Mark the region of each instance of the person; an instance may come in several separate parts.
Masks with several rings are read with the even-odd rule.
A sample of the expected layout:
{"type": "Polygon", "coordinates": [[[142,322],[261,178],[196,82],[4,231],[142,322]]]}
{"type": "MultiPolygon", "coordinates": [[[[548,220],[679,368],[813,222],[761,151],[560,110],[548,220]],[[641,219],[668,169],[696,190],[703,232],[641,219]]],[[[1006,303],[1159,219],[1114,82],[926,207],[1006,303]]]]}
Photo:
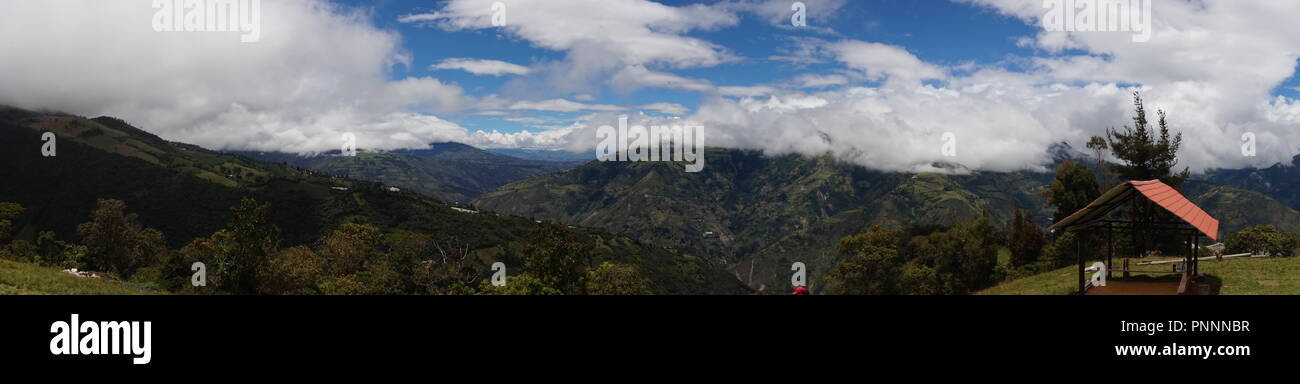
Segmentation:
{"type": "Polygon", "coordinates": [[[805,287],[803,286],[799,286],[794,290],[793,295],[810,295],[810,291],[805,287]]]}

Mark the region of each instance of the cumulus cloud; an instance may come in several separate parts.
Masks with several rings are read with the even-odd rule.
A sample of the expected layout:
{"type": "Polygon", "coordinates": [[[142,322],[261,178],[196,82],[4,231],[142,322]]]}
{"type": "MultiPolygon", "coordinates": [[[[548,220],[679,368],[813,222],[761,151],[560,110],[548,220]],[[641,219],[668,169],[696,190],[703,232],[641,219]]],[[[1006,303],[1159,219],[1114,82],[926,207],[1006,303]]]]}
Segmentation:
{"type": "Polygon", "coordinates": [[[847,40],[829,45],[829,49],[835,56],[837,60],[850,68],[860,71],[869,80],[879,80],[887,77],[908,80],[940,79],[946,77],[943,69],[922,61],[902,47],[878,43],[852,40],[847,40]]]}
{"type": "Polygon", "coordinates": [[[396,65],[410,65],[398,34],[373,27],[367,14],[317,0],[261,1],[262,33],[257,43],[241,43],[237,32],[160,33],[151,29],[154,9],[150,0],[95,1],[0,1],[0,12],[8,21],[0,24],[0,51],[5,52],[0,69],[0,103],[29,108],[55,109],[83,115],[110,115],[120,117],[168,139],[189,142],[216,149],[282,150],[312,152],[339,148],[343,132],[354,132],[362,145],[372,148],[397,148],[465,138],[470,133],[453,123],[423,113],[457,112],[475,102],[459,86],[431,78],[410,78],[390,82],[388,73],[396,65]]]}
{"type": "Polygon", "coordinates": [[[581,103],[563,99],[552,99],[543,101],[520,101],[511,106],[510,109],[517,110],[549,111],[554,112],[602,111],[618,111],[624,109],[615,105],[593,104],[581,103]]]}
{"type": "MultiPolygon", "coordinates": [[[[795,29],[790,20],[794,13],[793,6],[795,2],[788,0],[741,0],[729,2],[723,2],[716,5],[718,8],[752,13],[767,22],[771,25],[787,29],[795,29]]],[[[846,4],[847,0],[802,0],[804,7],[806,28],[825,33],[834,33],[832,29],[828,27],[829,21],[846,4]]]]}
{"type": "MultiPolygon", "coordinates": [[[[1185,134],[1182,162],[1195,170],[1214,167],[1267,166],[1277,162],[1286,163],[1300,150],[1300,122],[1291,114],[1296,100],[1271,96],[1274,89],[1294,76],[1300,53],[1300,25],[1291,21],[1292,15],[1300,14],[1300,3],[1259,0],[1207,0],[1192,2],[1153,2],[1153,34],[1149,42],[1134,43],[1131,32],[1039,32],[1025,43],[1053,54],[1032,58],[1034,80],[1041,84],[1104,84],[1109,83],[1138,84],[1147,89],[1144,93],[1149,105],[1167,110],[1175,127],[1185,134]],[[1247,132],[1255,133],[1258,139],[1258,158],[1243,157],[1240,150],[1240,137],[1247,132]],[[1059,53],[1064,49],[1083,50],[1082,54],[1059,53]]],[[[1036,0],[966,0],[1020,19],[1028,24],[1039,26],[1044,12],[1041,2],[1036,0]]],[[[1076,127],[1098,132],[1101,127],[1076,127]]]]}
{"type": "Polygon", "coordinates": [[[724,86],[717,89],[719,95],[728,96],[756,97],[759,96],[768,95],[776,92],[776,89],[768,86],[724,86]]]}
{"type": "Polygon", "coordinates": [[[594,111],[601,112],[614,112],[632,110],[640,110],[653,111],[673,115],[682,115],[689,111],[685,106],[675,103],[661,102],[632,107],[628,107],[604,104],[593,104],[576,102],[564,99],[551,99],[540,101],[519,101],[508,108],[514,110],[553,112],[561,112],[565,113],[594,111]]]}
{"type": "MultiPolygon", "coordinates": [[[[973,169],[1006,171],[1042,167],[1048,146],[1064,140],[1077,146],[1108,128],[1131,124],[1131,92],[1141,90],[1150,108],[1168,110],[1173,127],[1185,134],[1182,164],[1194,169],[1287,163],[1300,149],[1300,101],[1273,93],[1295,74],[1300,45],[1299,2],[1256,0],[1209,0],[1156,2],[1151,41],[1135,44],[1127,32],[1036,32],[1007,40],[1031,49],[1028,57],[950,67],[923,60],[906,47],[824,33],[817,38],[790,37],[769,58],[804,70],[791,80],[720,86],[675,71],[722,66],[744,59],[698,33],[736,26],[747,11],[770,23],[789,21],[789,1],[743,0],[674,6],[643,0],[509,0],[505,27],[492,26],[492,0],[450,0],[431,13],[404,15],[397,20],[449,31],[489,30],[560,55],[525,66],[480,58],[447,59],[431,68],[495,76],[512,75],[501,95],[471,96],[458,85],[433,77],[391,78],[393,69],[412,62],[397,33],[375,27],[368,14],[318,0],[263,1],[263,27],[259,43],[241,44],[237,33],[155,33],[149,27],[154,11],[149,0],[0,2],[0,13],[20,22],[0,23],[0,103],[94,115],[120,116],[164,137],[217,148],[305,151],[334,150],[343,131],[356,132],[361,146],[380,149],[419,146],[435,141],[459,141],[482,146],[592,150],[595,125],[615,124],[620,113],[648,123],[672,118],[643,112],[682,116],[692,111],[671,99],[638,106],[599,104],[595,97],[608,89],[628,93],[647,87],[698,92],[703,102],[687,119],[704,125],[709,145],[759,149],[773,153],[831,154],[873,168],[903,171],[929,170],[935,162],[957,162],[973,169]],[[520,118],[529,113],[593,113],[534,133],[471,132],[439,116],[462,113],[520,118]],[[1239,138],[1248,131],[1257,137],[1258,157],[1242,157],[1239,138]],[[957,157],[941,154],[943,133],[957,136],[957,157]],[[541,93],[524,97],[508,91],[522,88],[541,93]]],[[[1044,11],[1041,0],[957,0],[1035,25],[1044,11]]],[[[806,1],[811,22],[832,18],[844,1],[806,1]]]]}
{"type": "Polygon", "coordinates": [[[529,68],[516,64],[495,60],[458,58],[449,58],[431,66],[430,69],[437,70],[461,70],[478,75],[488,75],[492,76],[511,75],[525,75],[530,72],[529,68]]]}
{"type": "MultiPolygon", "coordinates": [[[[1212,0],[1201,2],[1161,2],[1155,5],[1154,35],[1149,43],[1133,43],[1131,33],[1103,32],[1082,33],[1040,32],[1020,43],[1047,54],[1028,58],[1029,71],[1012,71],[994,66],[966,66],[958,72],[920,60],[902,47],[855,40],[815,43],[799,50],[808,61],[833,60],[852,70],[848,85],[865,80],[881,83],[873,87],[852,87],[809,94],[793,92],[736,100],[717,98],[701,106],[692,118],[709,126],[710,144],[761,149],[774,153],[833,154],[842,159],[873,168],[901,171],[927,170],[936,162],[959,163],[973,169],[1004,171],[1038,168],[1047,161],[1046,150],[1061,140],[1080,147],[1090,137],[1131,123],[1133,91],[1141,91],[1150,110],[1168,110],[1173,128],[1185,135],[1179,164],[1197,171],[1217,167],[1265,166],[1288,162],[1300,149],[1300,117],[1296,100],[1270,93],[1293,75],[1300,52],[1300,28],[1279,16],[1300,13],[1300,3],[1212,0]],[[1243,157],[1240,137],[1248,131],[1257,136],[1258,157],[1243,157]],[[944,133],[953,133],[957,139],[957,157],[945,157],[941,151],[944,133]]],[[[971,0],[1034,25],[1044,10],[1040,0],[971,0]]],[[[814,73],[795,80],[809,87],[843,84],[840,79],[814,73]]]]}
{"type": "Polygon", "coordinates": [[[499,27],[492,25],[492,0],[452,0],[434,13],[406,16],[403,20],[430,25],[449,31],[499,29],[538,48],[566,53],[564,59],[536,65],[531,70],[542,86],[519,86],[530,89],[544,89],[566,94],[587,93],[604,86],[612,86],[621,91],[630,92],[643,87],[659,87],[699,91],[712,88],[707,81],[682,77],[663,70],[708,67],[739,60],[735,55],[719,45],[686,34],[695,31],[708,31],[736,25],[740,19],[734,12],[718,7],[697,4],[676,7],[645,0],[573,0],[569,1],[525,0],[507,2],[506,25],[499,27]]]}

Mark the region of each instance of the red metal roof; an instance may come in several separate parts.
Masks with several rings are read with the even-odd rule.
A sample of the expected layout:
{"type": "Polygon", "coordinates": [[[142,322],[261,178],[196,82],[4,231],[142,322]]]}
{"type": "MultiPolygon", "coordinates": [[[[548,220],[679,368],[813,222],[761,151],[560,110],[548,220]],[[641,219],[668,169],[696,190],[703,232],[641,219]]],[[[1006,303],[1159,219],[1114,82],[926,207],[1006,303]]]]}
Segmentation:
{"type": "Polygon", "coordinates": [[[1170,212],[1212,239],[1217,241],[1219,221],[1194,204],[1171,187],[1158,180],[1150,181],[1132,181],[1116,186],[1091,203],[1086,207],[1054,225],[1052,229],[1066,228],[1085,225],[1102,219],[1111,211],[1119,206],[1124,202],[1135,197],[1134,191],[1138,192],[1148,199],[1170,212]]]}

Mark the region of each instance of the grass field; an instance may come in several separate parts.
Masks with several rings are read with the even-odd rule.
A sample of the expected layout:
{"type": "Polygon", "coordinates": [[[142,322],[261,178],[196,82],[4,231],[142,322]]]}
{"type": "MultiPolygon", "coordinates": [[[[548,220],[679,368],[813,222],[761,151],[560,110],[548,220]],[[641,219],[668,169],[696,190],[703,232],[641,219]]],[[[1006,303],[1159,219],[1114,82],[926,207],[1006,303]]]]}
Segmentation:
{"type": "MultiPolygon", "coordinates": [[[[1200,266],[1201,274],[1221,281],[1220,294],[1227,295],[1287,295],[1300,294],[1300,258],[1243,258],[1218,261],[1211,259],[1202,259],[1200,266]]],[[[1071,266],[1033,276],[1003,283],[978,293],[985,295],[1057,295],[1073,293],[1077,286],[1077,266],[1071,266]]]]}
{"type": "Polygon", "coordinates": [[[110,282],[96,279],[76,277],[57,269],[0,259],[0,295],[122,295],[143,294],[147,293],[110,282]]]}

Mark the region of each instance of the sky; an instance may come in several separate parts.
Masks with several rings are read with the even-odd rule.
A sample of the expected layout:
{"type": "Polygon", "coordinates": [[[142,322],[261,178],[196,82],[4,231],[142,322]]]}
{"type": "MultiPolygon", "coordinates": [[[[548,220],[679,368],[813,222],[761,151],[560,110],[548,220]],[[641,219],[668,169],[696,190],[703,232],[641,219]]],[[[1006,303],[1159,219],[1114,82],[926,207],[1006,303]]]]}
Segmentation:
{"type": "Polygon", "coordinates": [[[1300,2],[1260,0],[1151,0],[1150,38],[1141,42],[1129,31],[1049,30],[1047,0],[802,0],[805,25],[793,25],[795,1],[500,0],[504,14],[489,0],[411,1],[260,0],[257,41],[243,42],[246,31],[158,31],[159,0],[0,1],[0,104],[122,118],[161,137],[216,149],[313,153],[339,149],[343,133],[354,133],[359,147],[374,149],[419,148],[432,142],[457,141],[485,148],[526,148],[591,152],[597,144],[596,129],[626,115],[633,125],[692,124],[702,126],[709,146],[760,150],[770,154],[827,155],[874,169],[907,172],[934,170],[936,161],[987,171],[1041,170],[1051,160],[1047,149],[1062,141],[1082,150],[1088,138],[1131,123],[1133,92],[1141,92],[1150,110],[1167,110],[1171,127],[1185,135],[1179,164],[1195,170],[1288,164],[1300,150],[1300,84],[1295,73],[1300,53],[1300,2]],[[1243,151],[1243,135],[1253,136],[1254,157],[1243,151]]]}

